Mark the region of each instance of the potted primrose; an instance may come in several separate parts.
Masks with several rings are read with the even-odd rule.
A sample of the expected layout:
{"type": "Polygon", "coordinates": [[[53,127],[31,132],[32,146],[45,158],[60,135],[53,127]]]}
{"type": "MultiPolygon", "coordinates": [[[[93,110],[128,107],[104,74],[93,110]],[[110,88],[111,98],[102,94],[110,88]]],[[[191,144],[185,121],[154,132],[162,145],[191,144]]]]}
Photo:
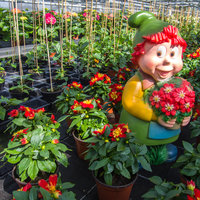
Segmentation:
{"type": "Polygon", "coordinates": [[[129,129],[127,124],[115,124],[111,125],[107,124],[101,129],[97,130],[92,133],[95,135],[87,139],[86,142],[90,143],[89,148],[85,157],[86,160],[89,160],[89,169],[92,170],[96,183],[98,192],[99,200],[107,200],[111,199],[120,200],[128,200],[132,189],[133,185],[137,178],[137,173],[140,168],[140,164],[145,170],[152,171],[149,163],[149,159],[147,155],[147,147],[143,143],[143,145],[136,143],[133,133],[129,129]]]}
{"type": "Polygon", "coordinates": [[[24,186],[28,182],[34,183],[38,181],[38,179],[47,178],[51,174],[55,173],[58,169],[58,163],[60,163],[67,168],[69,162],[65,153],[69,149],[63,144],[59,142],[60,134],[57,129],[60,127],[60,123],[56,121],[54,115],[48,116],[48,115],[43,108],[35,110],[28,107],[20,106],[19,109],[12,110],[9,114],[12,119],[11,123],[9,127],[13,129],[12,133],[12,137],[8,143],[8,147],[4,149],[1,153],[3,156],[2,160],[14,164],[14,167],[12,173],[14,179],[15,179],[19,186],[24,186]]]}
{"type": "Polygon", "coordinates": [[[106,116],[103,110],[99,100],[91,99],[90,99],[79,102],[76,100],[74,100],[74,105],[71,106],[70,114],[68,116],[71,120],[71,124],[68,131],[72,131],[72,133],[76,143],[78,156],[82,159],[84,158],[88,143],[85,142],[86,139],[91,137],[94,131],[98,129],[101,129],[108,121],[106,116]]]}

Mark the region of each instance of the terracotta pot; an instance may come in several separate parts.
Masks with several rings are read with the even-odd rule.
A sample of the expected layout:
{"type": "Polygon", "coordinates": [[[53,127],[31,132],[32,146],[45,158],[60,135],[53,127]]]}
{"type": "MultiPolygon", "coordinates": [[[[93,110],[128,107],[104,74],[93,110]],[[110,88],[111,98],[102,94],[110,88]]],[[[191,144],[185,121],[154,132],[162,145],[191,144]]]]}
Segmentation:
{"type": "MultiPolygon", "coordinates": [[[[16,176],[15,169],[16,171],[16,166],[14,166],[12,170],[12,177],[18,185],[20,189],[21,188],[23,187],[28,183],[26,182],[19,181],[21,180],[17,177],[16,176]]],[[[37,185],[37,181],[36,183],[31,183],[32,186],[37,185]]]]}
{"type": "Polygon", "coordinates": [[[121,186],[113,186],[107,185],[103,183],[98,179],[95,177],[94,177],[96,182],[98,194],[99,200],[129,200],[131,191],[134,183],[135,183],[136,180],[138,175],[136,175],[134,180],[133,180],[128,184],[121,186]]]}
{"type": "Polygon", "coordinates": [[[77,153],[80,159],[84,160],[85,155],[86,155],[85,151],[88,150],[88,143],[87,143],[83,140],[80,139],[76,137],[75,133],[74,132],[72,133],[76,144],[77,153]]]}
{"type": "MultiPolygon", "coordinates": [[[[12,170],[12,177],[18,185],[20,189],[21,188],[24,187],[27,183],[28,182],[24,182],[20,181],[19,177],[16,177],[16,166],[14,166],[12,170]]],[[[35,181],[30,181],[31,185],[33,186],[38,185],[38,181],[41,179],[45,179],[47,182],[47,180],[51,174],[49,174],[45,172],[45,175],[47,176],[43,177],[39,177],[34,180],[35,181]]],[[[53,174],[57,174],[59,170],[59,166],[57,162],[57,167],[55,173],[53,174]]]]}

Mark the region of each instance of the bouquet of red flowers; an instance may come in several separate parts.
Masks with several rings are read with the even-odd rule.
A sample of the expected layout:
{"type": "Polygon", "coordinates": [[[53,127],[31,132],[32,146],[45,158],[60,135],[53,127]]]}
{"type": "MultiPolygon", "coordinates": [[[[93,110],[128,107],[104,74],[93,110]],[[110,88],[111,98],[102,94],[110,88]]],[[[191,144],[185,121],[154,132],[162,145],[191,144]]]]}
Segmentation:
{"type": "Polygon", "coordinates": [[[163,120],[167,122],[168,120],[177,118],[176,119],[176,123],[181,124],[183,119],[188,116],[192,115],[192,108],[194,107],[195,97],[195,92],[193,91],[191,86],[189,82],[183,79],[177,77],[172,79],[166,83],[157,83],[154,88],[150,89],[148,92],[148,101],[156,115],[159,116],[163,116],[163,120]]]}

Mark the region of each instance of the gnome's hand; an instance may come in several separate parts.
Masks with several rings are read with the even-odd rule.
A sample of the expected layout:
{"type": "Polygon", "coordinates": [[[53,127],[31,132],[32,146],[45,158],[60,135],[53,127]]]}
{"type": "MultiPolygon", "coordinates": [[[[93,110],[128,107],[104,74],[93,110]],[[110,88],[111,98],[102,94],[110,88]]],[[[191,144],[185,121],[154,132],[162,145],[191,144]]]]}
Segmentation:
{"type": "Polygon", "coordinates": [[[186,116],[183,120],[181,125],[184,126],[185,126],[190,122],[191,116],[187,117],[186,116]]]}
{"type": "Polygon", "coordinates": [[[175,119],[172,119],[166,122],[162,119],[162,116],[159,116],[158,119],[158,123],[163,126],[167,128],[172,128],[174,125],[176,121],[176,117],[175,119]]]}

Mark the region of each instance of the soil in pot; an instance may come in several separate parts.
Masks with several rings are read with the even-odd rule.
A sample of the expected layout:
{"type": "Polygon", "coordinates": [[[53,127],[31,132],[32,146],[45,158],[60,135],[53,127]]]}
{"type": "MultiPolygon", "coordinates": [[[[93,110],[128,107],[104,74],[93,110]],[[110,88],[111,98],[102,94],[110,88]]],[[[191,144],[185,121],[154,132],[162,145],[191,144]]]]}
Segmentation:
{"type": "Polygon", "coordinates": [[[9,91],[12,98],[15,98],[21,100],[25,98],[28,98],[29,96],[29,94],[22,92],[18,90],[11,90],[9,91]]]}
{"type": "Polygon", "coordinates": [[[51,92],[49,88],[43,87],[41,88],[39,89],[41,90],[39,90],[42,96],[42,100],[43,99],[49,103],[51,103],[55,101],[57,96],[61,94],[62,90],[63,89],[58,88],[54,88],[54,89],[53,93],[52,90],[51,92]]]}

